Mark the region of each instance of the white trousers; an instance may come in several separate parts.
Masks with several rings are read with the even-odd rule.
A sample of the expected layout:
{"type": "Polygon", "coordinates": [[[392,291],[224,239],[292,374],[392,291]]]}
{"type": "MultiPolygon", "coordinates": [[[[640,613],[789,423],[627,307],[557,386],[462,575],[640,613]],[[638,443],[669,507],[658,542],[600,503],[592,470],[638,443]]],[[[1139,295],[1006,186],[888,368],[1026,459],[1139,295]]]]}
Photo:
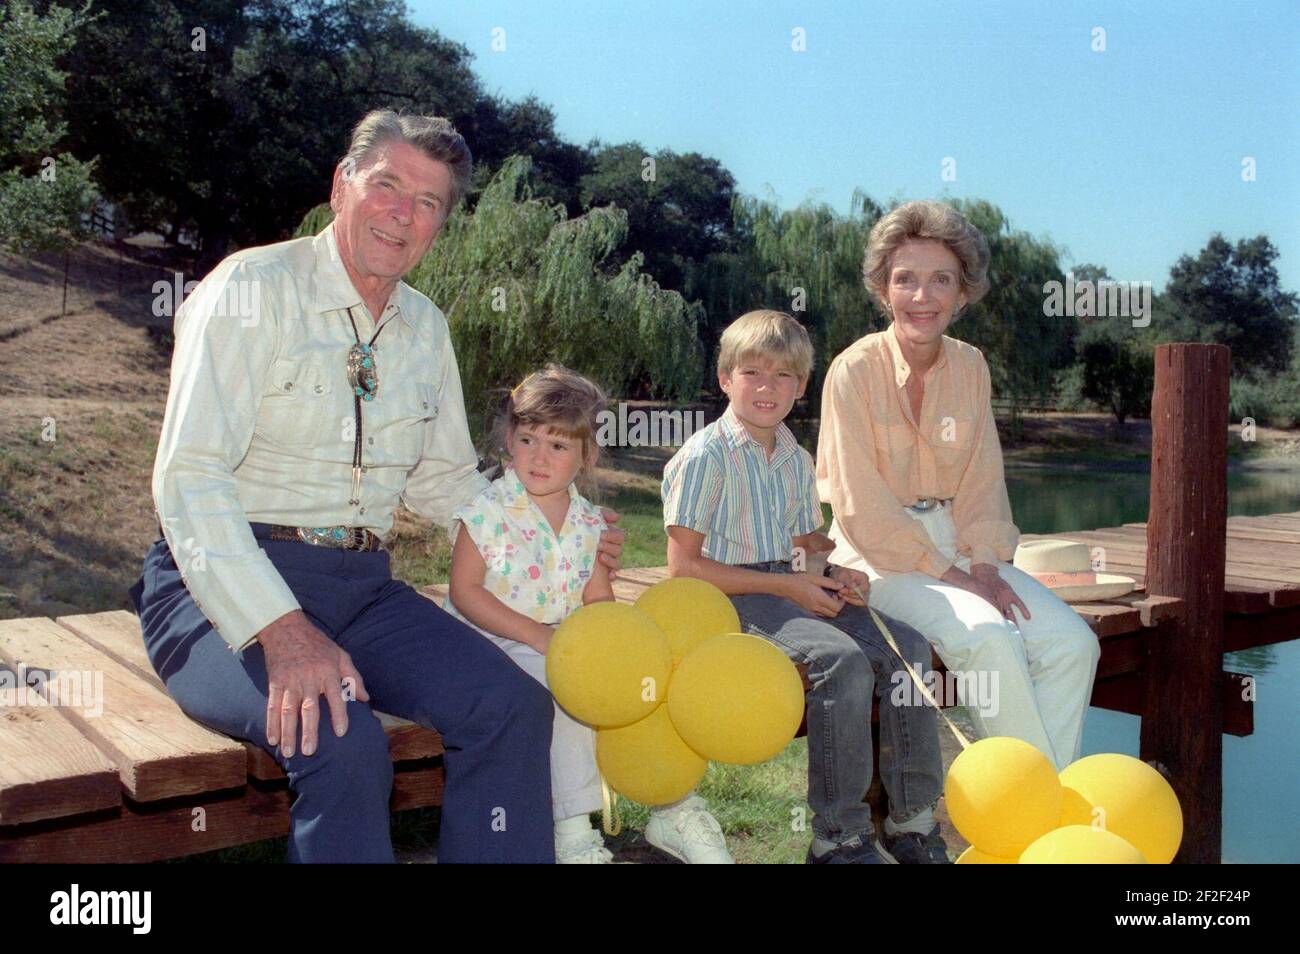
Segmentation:
{"type": "MultiPolygon", "coordinates": [[[[595,730],[586,724],[573,719],[556,704],[550,755],[553,815],[556,821],[601,810],[603,802],[601,781],[595,754],[595,730]]],[[[545,656],[521,642],[486,633],[487,637],[503,649],[517,665],[543,685],[547,685],[545,667],[545,656]]]]}
{"type": "MultiPolygon", "coordinates": [[[[1080,757],[1083,727],[1100,653],[1097,638],[1079,615],[1038,581],[1008,563],[997,563],[999,573],[1029,609],[1030,619],[1023,619],[1019,608],[1013,609],[1018,625],[1003,618],[994,606],[974,594],[942,582],[922,572],[877,572],[854,552],[834,523],[829,534],[838,545],[829,562],[864,570],[871,578],[869,605],[914,627],[932,643],[944,666],[958,676],[952,680],[980,736],[1011,736],[1030,742],[1046,754],[1060,770],[1080,757]],[[992,687],[993,699],[967,700],[966,694],[973,686],[992,687]]],[[[951,559],[956,558],[956,532],[949,504],[925,513],[905,512],[923,525],[935,546],[951,559]]],[[[968,572],[970,559],[962,556],[954,565],[968,572]]]]}

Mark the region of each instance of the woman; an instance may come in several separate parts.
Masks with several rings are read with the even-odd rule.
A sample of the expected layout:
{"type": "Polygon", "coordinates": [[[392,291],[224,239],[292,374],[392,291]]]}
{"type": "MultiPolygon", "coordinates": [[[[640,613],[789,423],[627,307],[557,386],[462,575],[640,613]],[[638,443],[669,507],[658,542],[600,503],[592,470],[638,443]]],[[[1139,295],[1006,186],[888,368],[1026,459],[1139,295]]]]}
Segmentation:
{"type": "Polygon", "coordinates": [[[891,328],[856,341],[832,362],[825,380],[817,460],[818,488],[836,515],[829,535],[838,545],[829,562],[864,570],[871,579],[869,604],[925,633],[948,669],[958,673],[959,694],[981,735],[1012,735],[1034,744],[1061,769],[1080,755],[1083,722],[1100,653],[1095,636],[1077,614],[1042,584],[1009,564],[1018,540],[1005,485],[1000,447],[991,406],[989,370],[978,349],[943,334],[962,309],[987,293],[988,246],[982,235],[959,212],[939,202],[910,202],[885,215],[871,231],[864,263],[864,283],[892,318],[891,328]]]}

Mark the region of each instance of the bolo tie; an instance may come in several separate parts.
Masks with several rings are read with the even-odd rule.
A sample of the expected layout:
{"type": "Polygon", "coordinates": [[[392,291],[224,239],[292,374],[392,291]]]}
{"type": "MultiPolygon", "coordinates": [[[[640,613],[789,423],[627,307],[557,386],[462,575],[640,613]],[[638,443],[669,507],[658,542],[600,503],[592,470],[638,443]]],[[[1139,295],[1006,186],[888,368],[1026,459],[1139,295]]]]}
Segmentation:
{"type": "Polygon", "coordinates": [[[353,391],[354,401],[354,446],[350,505],[360,504],[363,431],[362,403],[372,401],[377,393],[379,382],[373,346],[380,333],[392,320],[391,316],[378,327],[367,343],[362,343],[352,311],[349,306],[348,315],[356,341],[349,349],[347,357],[347,375],[353,391]]]}

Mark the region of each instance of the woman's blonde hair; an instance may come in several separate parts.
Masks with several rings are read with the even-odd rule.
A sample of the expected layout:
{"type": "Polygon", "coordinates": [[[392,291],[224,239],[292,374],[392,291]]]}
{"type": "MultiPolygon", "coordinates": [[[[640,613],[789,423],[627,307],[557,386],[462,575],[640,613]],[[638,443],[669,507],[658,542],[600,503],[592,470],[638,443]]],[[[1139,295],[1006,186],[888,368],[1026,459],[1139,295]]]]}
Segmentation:
{"type": "Polygon", "coordinates": [[[583,446],[583,465],[578,477],[583,484],[590,485],[600,453],[597,437],[599,426],[598,414],[606,407],[608,399],[604,391],[590,379],[565,367],[550,362],[541,370],[530,374],[510,392],[493,431],[492,448],[505,449],[509,433],[522,426],[543,427],[554,433],[573,439],[581,439],[583,446]]]}
{"type": "Polygon", "coordinates": [[[749,358],[758,357],[787,362],[802,382],[810,376],[814,359],[813,347],[806,329],[788,313],[768,309],[762,309],[749,312],[739,317],[726,328],[721,336],[718,366],[719,373],[731,374],[736,366],[749,358]]]}
{"type": "Polygon", "coordinates": [[[893,256],[901,246],[910,241],[937,241],[943,243],[959,260],[961,267],[960,282],[968,304],[974,304],[988,292],[990,285],[987,277],[990,255],[988,244],[982,233],[954,208],[941,202],[918,200],[899,206],[882,217],[871,230],[863,263],[863,278],[866,287],[883,306],[888,302],[887,289],[893,256]]]}

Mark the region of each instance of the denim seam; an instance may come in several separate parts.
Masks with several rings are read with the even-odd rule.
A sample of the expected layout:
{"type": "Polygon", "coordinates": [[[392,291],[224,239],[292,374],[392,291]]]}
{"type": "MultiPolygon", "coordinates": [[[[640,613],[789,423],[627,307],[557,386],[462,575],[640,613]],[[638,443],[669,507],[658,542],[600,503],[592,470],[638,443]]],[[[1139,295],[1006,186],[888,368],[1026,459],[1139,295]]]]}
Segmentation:
{"type": "MultiPolygon", "coordinates": [[[[833,805],[837,796],[837,791],[828,761],[833,755],[832,705],[822,703],[822,747],[823,757],[820,761],[827,806],[833,805]]],[[[825,683],[828,696],[833,694],[833,686],[831,677],[819,658],[784,640],[775,634],[742,618],[742,623],[753,633],[785,646],[806,662],[816,667],[825,683]]],[[[814,825],[814,833],[826,836],[827,832],[817,833],[814,825]]]]}

